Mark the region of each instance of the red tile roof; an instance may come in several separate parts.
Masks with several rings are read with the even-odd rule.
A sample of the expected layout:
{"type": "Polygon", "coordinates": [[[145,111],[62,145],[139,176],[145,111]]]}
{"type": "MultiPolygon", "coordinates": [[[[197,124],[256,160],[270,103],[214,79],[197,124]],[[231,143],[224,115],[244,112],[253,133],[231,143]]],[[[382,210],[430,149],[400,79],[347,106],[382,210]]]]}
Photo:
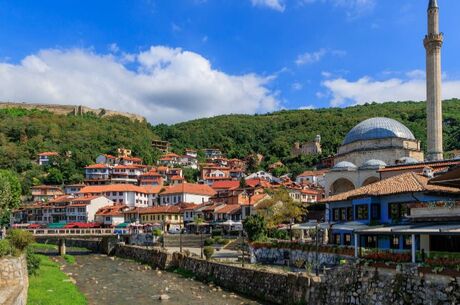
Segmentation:
{"type": "Polygon", "coordinates": [[[215,181],[211,186],[211,188],[215,189],[235,189],[239,187],[241,182],[233,180],[228,180],[226,181],[215,181]]]}
{"type": "Polygon", "coordinates": [[[130,184],[112,184],[108,185],[99,185],[87,186],[80,190],[80,193],[83,194],[102,193],[107,192],[132,192],[147,193],[147,191],[146,187],[142,187],[130,184]]]}
{"type": "Polygon", "coordinates": [[[91,164],[93,165],[89,165],[84,168],[91,169],[104,169],[109,168],[111,167],[105,164],[91,164]]]}
{"type": "Polygon", "coordinates": [[[40,156],[56,156],[60,155],[56,152],[43,152],[38,154],[40,156]]]}
{"type": "Polygon", "coordinates": [[[165,191],[161,193],[161,195],[176,194],[181,193],[185,193],[201,195],[212,196],[216,194],[216,192],[210,187],[208,185],[202,184],[183,183],[176,185],[167,187],[165,191]]]}
{"type": "Polygon", "coordinates": [[[309,176],[320,176],[325,174],[329,172],[329,170],[309,170],[305,171],[299,175],[298,176],[298,177],[309,176]]]}
{"type": "Polygon", "coordinates": [[[129,213],[131,214],[135,213],[144,214],[177,214],[181,212],[181,210],[179,206],[173,205],[169,205],[165,206],[156,206],[141,208],[142,207],[137,207],[125,212],[125,213],[129,213]]]}
{"type": "Polygon", "coordinates": [[[443,167],[456,165],[460,165],[460,160],[445,160],[443,161],[425,162],[421,163],[402,165],[388,166],[384,168],[377,170],[380,172],[386,172],[403,170],[418,169],[422,169],[426,167],[430,167],[434,169],[436,169],[439,167],[443,167]]]}
{"type": "Polygon", "coordinates": [[[127,209],[127,206],[125,205],[115,205],[113,206],[106,206],[101,208],[97,211],[95,215],[100,216],[116,216],[120,217],[123,216],[123,210],[127,209]]]}
{"type": "Polygon", "coordinates": [[[216,213],[223,214],[230,214],[238,212],[241,208],[241,206],[237,204],[232,204],[228,205],[223,206],[225,207],[219,208],[216,212],[216,213]]]}
{"type": "Polygon", "coordinates": [[[391,195],[396,194],[418,192],[434,192],[454,194],[460,194],[460,189],[456,188],[428,184],[429,178],[413,172],[408,172],[400,175],[388,178],[354,190],[331,196],[320,201],[323,202],[329,202],[349,200],[353,198],[391,195]]]}

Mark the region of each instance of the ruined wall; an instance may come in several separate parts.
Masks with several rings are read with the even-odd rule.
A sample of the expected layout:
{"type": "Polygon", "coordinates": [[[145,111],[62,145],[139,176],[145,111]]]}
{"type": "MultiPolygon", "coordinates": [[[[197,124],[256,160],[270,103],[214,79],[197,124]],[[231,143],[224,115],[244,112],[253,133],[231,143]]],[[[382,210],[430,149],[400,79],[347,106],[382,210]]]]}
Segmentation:
{"type": "Polygon", "coordinates": [[[0,102],[0,109],[9,108],[21,108],[31,110],[36,109],[40,110],[44,110],[60,115],[66,115],[70,114],[79,115],[86,113],[93,113],[102,117],[119,116],[123,116],[128,118],[132,120],[144,121],[145,119],[143,116],[135,114],[125,112],[121,112],[99,108],[95,109],[89,107],[78,105],[69,105],[47,104],[16,103],[12,102],[0,102]]]}
{"type": "Polygon", "coordinates": [[[0,258],[0,304],[5,305],[27,305],[28,280],[27,263],[24,255],[17,257],[6,257],[0,258]]]}

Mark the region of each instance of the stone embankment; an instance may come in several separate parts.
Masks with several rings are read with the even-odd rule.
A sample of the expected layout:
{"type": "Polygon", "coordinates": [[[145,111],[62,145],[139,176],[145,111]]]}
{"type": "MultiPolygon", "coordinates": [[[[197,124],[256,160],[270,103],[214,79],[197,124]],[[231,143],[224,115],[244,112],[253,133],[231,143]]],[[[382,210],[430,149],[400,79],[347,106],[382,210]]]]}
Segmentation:
{"type": "Polygon", "coordinates": [[[0,304],[5,305],[27,305],[28,280],[27,263],[24,255],[17,257],[4,257],[0,258],[0,304]]]}
{"type": "Polygon", "coordinates": [[[244,268],[234,265],[230,265],[189,256],[179,253],[169,253],[163,249],[116,244],[111,252],[114,255],[139,261],[160,269],[167,269],[178,268],[193,273],[198,280],[211,281],[220,286],[229,290],[262,300],[278,304],[342,305],[346,304],[367,305],[413,304],[430,305],[434,304],[445,305],[460,304],[460,277],[456,278],[432,274],[423,274],[418,272],[416,267],[407,265],[403,268],[397,270],[386,268],[372,268],[355,263],[335,268],[318,277],[303,273],[273,272],[255,268],[244,268]]]}

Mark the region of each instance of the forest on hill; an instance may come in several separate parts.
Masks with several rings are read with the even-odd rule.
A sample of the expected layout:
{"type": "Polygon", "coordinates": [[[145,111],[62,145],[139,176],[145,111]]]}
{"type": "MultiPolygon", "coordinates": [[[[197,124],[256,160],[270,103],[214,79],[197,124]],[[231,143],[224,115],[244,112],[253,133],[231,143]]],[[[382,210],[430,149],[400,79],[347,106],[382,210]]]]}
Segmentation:
{"type": "Polygon", "coordinates": [[[141,157],[149,164],[159,157],[151,148],[151,140],[159,138],[153,133],[152,126],[145,122],[133,121],[125,117],[117,116],[103,118],[91,113],[77,116],[73,115],[59,115],[40,110],[28,110],[21,108],[12,108],[10,109],[0,109],[0,169],[9,169],[19,174],[24,194],[27,193],[29,187],[33,184],[45,183],[54,184],[82,182],[83,178],[83,167],[94,162],[95,158],[102,153],[108,153],[115,154],[118,147],[125,147],[133,150],[133,155],[141,157]],[[44,168],[36,165],[37,154],[46,151],[57,151],[61,157],[56,159],[56,165],[51,168],[44,168]]]}
{"type": "MultiPolygon", "coordinates": [[[[362,120],[372,117],[387,117],[395,119],[406,125],[422,143],[422,148],[426,149],[426,119],[425,102],[389,102],[385,103],[373,103],[344,108],[329,108],[309,110],[287,110],[261,115],[225,115],[189,121],[169,126],[161,124],[154,127],[154,131],[164,140],[170,141],[175,151],[180,153],[186,148],[205,148],[212,147],[219,148],[230,157],[243,157],[254,152],[265,156],[265,166],[279,160],[290,168],[286,169],[297,173],[303,168],[313,165],[320,157],[307,157],[291,158],[290,151],[293,143],[297,141],[304,142],[313,140],[318,133],[322,137],[323,156],[334,154],[342,142],[347,132],[362,120]]],[[[460,149],[460,100],[452,99],[443,102],[444,122],[444,139],[445,151],[460,149]]]]}

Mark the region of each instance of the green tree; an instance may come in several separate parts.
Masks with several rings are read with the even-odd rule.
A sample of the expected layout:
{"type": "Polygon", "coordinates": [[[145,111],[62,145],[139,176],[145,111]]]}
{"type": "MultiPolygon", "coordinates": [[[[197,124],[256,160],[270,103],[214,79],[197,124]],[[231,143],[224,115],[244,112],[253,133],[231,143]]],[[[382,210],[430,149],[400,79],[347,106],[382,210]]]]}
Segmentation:
{"type": "Polygon", "coordinates": [[[245,218],[243,222],[243,227],[245,232],[247,233],[249,241],[254,241],[264,239],[267,235],[267,225],[265,220],[263,216],[256,214],[255,215],[251,215],[245,218]]]}
{"type": "Polygon", "coordinates": [[[269,228],[276,228],[278,225],[290,223],[292,221],[301,221],[303,216],[307,214],[307,209],[299,202],[294,201],[286,189],[280,189],[275,191],[271,194],[271,198],[265,201],[264,206],[259,212],[266,220],[267,224],[269,228]]]}
{"type": "Polygon", "coordinates": [[[12,172],[8,170],[0,170],[0,224],[3,225],[7,224],[9,221],[9,217],[13,209],[19,207],[21,200],[21,191],[22,193],[21,185],[17,176],[12,172]]]}
{"type": "Polygon", "coordinates": [[[59,185],[63,183],[64,182],[64,178],[62,173],[59,169],[55,168],[51,168],[50,170],[49,168],[48,174],[46,177],[46,183],[48,184],[59,185]]]}

